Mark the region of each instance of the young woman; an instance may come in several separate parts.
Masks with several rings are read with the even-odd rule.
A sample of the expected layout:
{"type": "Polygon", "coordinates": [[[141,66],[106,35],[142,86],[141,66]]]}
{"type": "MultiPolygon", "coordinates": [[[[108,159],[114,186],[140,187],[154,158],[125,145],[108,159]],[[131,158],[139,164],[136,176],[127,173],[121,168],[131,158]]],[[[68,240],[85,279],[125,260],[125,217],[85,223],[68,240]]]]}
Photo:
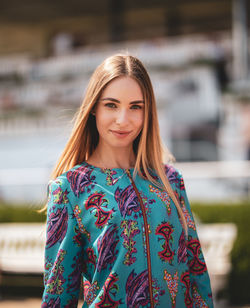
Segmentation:
{"type": "Polygon", "coordinates": [[[67,144],[54,170],[48,192],[47,225],[47,237],[45,255],[44,293],[41,307],[77,307],[79,294],[82,284],[84,295],[84,307],[127,307],[131,308],[148,307],[213,307],[210,283],[181,173],[172,166],[163,163],[163,151],[160,139],[154,94],[149,77],[142,63],[132,55],[118,54],[106,59],[95,71],[90,80],[85,97],[77,115],[74,128],[67,144]]]}

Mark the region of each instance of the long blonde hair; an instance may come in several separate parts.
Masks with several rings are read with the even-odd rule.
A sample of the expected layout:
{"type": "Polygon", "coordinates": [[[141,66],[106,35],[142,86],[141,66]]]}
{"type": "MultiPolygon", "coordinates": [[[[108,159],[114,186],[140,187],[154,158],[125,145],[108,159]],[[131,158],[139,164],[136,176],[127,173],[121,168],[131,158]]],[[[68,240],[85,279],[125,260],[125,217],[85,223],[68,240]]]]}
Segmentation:
{"type": "MultiPolygon", "coordinates": [[[[114,79],[123,76],[127,76],[133,78],[140,86],[142,91],[145,104],[144,123],[142,131],[134,141],[133,148],[136,156],[136,160],[134,168],[134,176],[138,173],[142,178],[146,178],[156,186],[166,191],[174,202],[180,216],[184,228],[187,234],[187,224],[181,207],[173,191],[165,173],[163,161],[163,156],[165,152],[163,148],[159,132],[159,128],[157,115],[155,98],[153,88],[148,74],[144,66],[136,57],[126,54],[116,54],[103,61],[96,69],[90,79],[83,102],[75,116],[74,122],[74,126],[68,141],[51,175],[51,179],[54,179],[66,171],[88,159],[94,151],[98,143],[98,132],[96,127],[95,118],[91,113],[106,86],[114,79]],[[162,183],[158,182],[151,174],[150,170],[156,172],[162,183]]],[[[167,150],[168,156],[168,160],[174,160],[172,154],[167,150]]]]}

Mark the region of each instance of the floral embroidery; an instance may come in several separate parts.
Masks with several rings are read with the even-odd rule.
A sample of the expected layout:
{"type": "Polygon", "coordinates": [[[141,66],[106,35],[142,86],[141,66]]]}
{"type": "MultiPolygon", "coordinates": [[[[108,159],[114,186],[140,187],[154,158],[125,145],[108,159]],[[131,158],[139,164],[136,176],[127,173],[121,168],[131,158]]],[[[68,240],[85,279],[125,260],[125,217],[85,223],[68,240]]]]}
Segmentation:
{"type": "Polygon", "coordinates": [[[164,280],[166,280],[169,292],[171,297],[172,303],[172,307],[174,308],[176,303],[176,297],[178,290],[178,274],[177,270],[176,273],[172,276],[166,269],[164,272],[164,280]]]}
{"type": "Polygon", "coordinates": [[[209,308],[209,307],[200,294],[199,295],[198,289],[196,285],[193,285],[192,288],[192,292],[193,296],[194,304],[196,308],[209,308]]]}
{"type": "Polygon", "coordinates": [[[196,230],[195,228],[195,224],[190,215],[185,205],[185,202],[183,197],[180,198],[181,203],[181,207],[185,218],[187,223],[188,227],[194,229],[192,230],[196,230]]]}
{"type": "Polygon", "coordinates": [[[47,281],[47,283],[48,287],[47,292],[51,294],[56,294],[61,295],[64,290],[64,288],[62,286],[66,280],[65,280],[63,276],[64,270],[62,263],[64,259],[66,252],[65,250],[60,249],[56,260],[54,266],[52,267],[51,276],[47,281]]]}
{"type": "Polygon", "coordinates": [[[134,263],[136,261],[136,257],[132,257],[132,254],[137,252],[137,249],[134,247],[136,242],[133,239],[134,236],[140,232],[137,221],[129,220],[123,220],[121,223],[121,228],[123,228],[124,229],[121,235],[124,238],[123,245],[128,251],[127,252],[125,255],[125,259],[123,263],[126,265],[130,265],[134,263]]]}
{"type": "Polygon", "coordinates": [[[81,210],[79,207],[80,206],[76,204],[73,209],[75,217],[76,217],[80,231],[87,236],[88,240],[90,240],[90,233],[87,231],[82,222],[82,220],[80,216],[82,211],[81,210]]]}
{"type": "Polygon", "coordinates": [[[168,216],[169,215],[171,214],[170,199],[167,193],[163,191],[161,191],[157,188],[151,185],[149,185],[150,191],[151,192],[156,193],[157,196],[166,204],[168,216]]]}

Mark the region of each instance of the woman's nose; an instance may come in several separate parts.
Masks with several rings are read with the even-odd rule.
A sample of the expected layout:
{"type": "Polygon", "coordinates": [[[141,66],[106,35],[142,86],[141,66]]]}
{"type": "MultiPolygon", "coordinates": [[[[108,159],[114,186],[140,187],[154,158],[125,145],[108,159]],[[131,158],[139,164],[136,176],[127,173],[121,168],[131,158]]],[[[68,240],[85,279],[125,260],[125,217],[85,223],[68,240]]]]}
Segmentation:
{"type": "Polygon", "coordinates": [[[120,125],[126,123],[128,120],[128,115],[126,110],[119,110],[119,112],[117,112],[116,119],[116,123],[120,125]]]}

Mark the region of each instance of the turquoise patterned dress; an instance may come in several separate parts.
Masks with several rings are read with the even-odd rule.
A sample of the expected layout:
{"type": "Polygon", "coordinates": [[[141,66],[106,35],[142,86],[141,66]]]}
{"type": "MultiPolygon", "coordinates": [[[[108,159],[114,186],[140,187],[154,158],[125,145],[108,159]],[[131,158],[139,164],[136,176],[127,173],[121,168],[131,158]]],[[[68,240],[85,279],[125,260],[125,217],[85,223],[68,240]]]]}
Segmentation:
{"type": "Polygon", "coordinates": [[[147,181],[138,176],[132,179],[133,169],[102,169],[83,162],[58,177],[48,185],[47,235],[45,253],[44,292],[42,302],[42,307],[58,308],[65,307],[77,307],[80,292],[84,293],[84,307],[102,308],[107,307],[127,307],[131,308],[148,307],[175,308],[190,307],[213,307],[209,276],[201,249],[185,188],[182,175],[173,166],[165,165],[166,175],[180,203],[188,225],[188,237],[184,234],[177,210],[173,202],[167,194],[147,181]]]}

